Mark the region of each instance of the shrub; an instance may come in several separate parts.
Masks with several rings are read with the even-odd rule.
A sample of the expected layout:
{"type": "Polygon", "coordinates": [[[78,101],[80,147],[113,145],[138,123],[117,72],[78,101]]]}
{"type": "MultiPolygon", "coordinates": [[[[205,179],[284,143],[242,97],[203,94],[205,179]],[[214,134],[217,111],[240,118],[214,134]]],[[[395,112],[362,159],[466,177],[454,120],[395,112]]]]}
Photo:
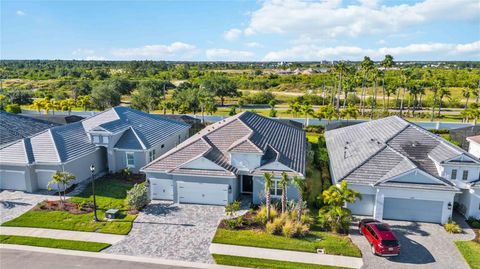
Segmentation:
{"type": "Polygon", "coordinates": [[[144,184],[146,183],[141,183],[139,184],[135,184],[132,189],[128,190],[127,193],[127,203],[130,209],[137,210],[139,210],[145,206],[150,202],[148,195],[148,187],[144,184]]]}
{"type": "Polygon", "coordinates": [[[308,233],[310,229],[308,225],[300,223],[295,223],[295,237],[303,237],[308,234],[308,233]]]}
{"type": "Polygon", "coordinates": [[[480,229],[480,219],[476,219],[472,217],[470,217],[467,221],[470,226],[477,229],[480,229]]]}
{"type": "Polygon", "coordinates": [[[445,230],[449,233],[461,233],[462,231],[461,227],[450,218],[449,218],[448,222],[444,225],[445,230]]]}
{"type": "Polygon", "coordinates": [[[227,214],[227,216],[232,216],[236,213],[235,212],[240,210],[240,202],[236,200],[232,203],[228,203],[225,207],[225,210],[227,214]]]}
{"type": "Polygon", "coordinates": [[[241,227],[243,224],[243,216],[240,216],[240,217],[229,219],[225,219],[224,222],[225,226],[229,229],[235,229],[241,227]]]}
{"type": "MultiPolygon", "coordinates": [[[[266,206],[262,205],[259,210],[256,217],[257,222],[261,223],[262,224],[266,224],[268,220],[267,221],[266,210],[266,206]]],[[[270,220],[274,219],[277,217],[278,213],[276,209],[272,206],[270,210],[270,220]]]]}
{"type": "Polygon", "coordinates": [[[282,226],[284,222],[284,220],[280,217],[276,218],[271,222],[268,222],[266,225],[266,232],[273,235],[274,234],[280,234],[282,231],[282,226]]]}
{"type": "Polygon", "coordinates": [[[21,105],[15,104],[7,104],[5,108],[5,111],[11,113],[18,114],[22,112],[20,106],[21,105]]]}
{"type": "Polygon", "coordinates": [[[289,220],[287,221],[286,221],[282,228],[282,234],[286,237],[290,237],[288,238],[294,237],[295,233],[296,233],[296,229],[295,224],[293,221],[289,220]]]}

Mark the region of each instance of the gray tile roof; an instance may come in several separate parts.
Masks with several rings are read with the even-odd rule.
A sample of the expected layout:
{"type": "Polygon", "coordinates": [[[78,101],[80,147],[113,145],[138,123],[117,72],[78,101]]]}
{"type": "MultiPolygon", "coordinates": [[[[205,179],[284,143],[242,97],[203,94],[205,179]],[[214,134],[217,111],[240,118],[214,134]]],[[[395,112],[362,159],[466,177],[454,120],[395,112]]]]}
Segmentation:
{"type": "MultiPolygon", "coordinates": [[[[377,184],[386,179],[394,177],[415,169],[419,169],[426,172],[439,180],[439,185],[452,189],[452,183],[440,177],[436,168],[434,161],[443,162],[451,158],[464,154],[475,159],[473,156],[443,139],[429,132],[418,126],[396,116],[376,120],[326,132],[326,141],[334,180],[339,181],[343,179],[360,184],[377,184]]],[[[385,182],[380,185],[385,185],[397,184],[391,182],[385,182]]],[[[409,183],[398,183],[404,185],[409,183]]]]}
{"type": "Polygon", "coordinates": [[[131,128],[128,128],[122,135],[117,142],[114,147],[116,148],[125,149],[132,149],[139,150],[144,149],[144,148],[134,132],[131,128]]]}
{"type": "Polygon", "coordinates": [[[44,120],[36,119],[29,117],[0,111],[0,148],[10,143],[14,142],[23,138],[31,136],[38,133],[55,126],[58,126],[58,124],[52,123],[44,120]]]}
{"type": "Polygon", "coordinates": [[[265,152],[262,164],[277,160],[298,173],[305,175],[306,142],[305,131],[262,116],[249,112],[244,112],[208,126],[201,131],[146,166],[143,170],[154,171],[177,171],[176,169],[183,164],[200,156],[202,156],[223,167],[233,174],[236,174],[236,169],[229,164],[229,156],[230,152],[253,152],[258,153],[265,152]]]}
{"type": "Polygon", "coordinates": [[[95,129],[99,126],[105,126],[106,131],[128,130],[117,143],[116,147],[124,147],[128,149],[137,148],[141,140],[149,148],[157,143],[164,141],[172,135],[177,133],[181,130],[188,129],[189,125],[138,111],[129,108],[121,107],[115,107],[90,118],[86,119],[82,121],[54,127],[37,134],[27,139],[18,142],[13,145],[0,149],[1,163],[24,163],[28,162],[47,163],[58,163],[67,162],[74,159],[91,153],[97,150],[96,146],[90,142],[87,132],[95,129]],[[16,155],[11,153],[16,151],[16,155]]]}

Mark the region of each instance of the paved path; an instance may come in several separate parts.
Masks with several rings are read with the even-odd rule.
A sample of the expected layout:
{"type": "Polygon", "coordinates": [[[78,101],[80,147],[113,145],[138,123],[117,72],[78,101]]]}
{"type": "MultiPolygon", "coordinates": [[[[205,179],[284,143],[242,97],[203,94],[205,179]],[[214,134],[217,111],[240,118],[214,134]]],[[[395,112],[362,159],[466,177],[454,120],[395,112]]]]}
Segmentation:
{"type": "Polygon", "coordinates": [[[37,228],[19,227],[5,227],[1,226],[0,229],[0,234],[5,235],[11,235],[28,236],[46,238],[71,240],[84,241],[105,243],[112,244],[118,243],[126,237],[125,235],[120,235],[100,233],[90,232],[73,231],[52,229],[37,228]]]}
{"type": "Polygon", "coordinates": [[[364,268],[370,268],[375,269],[379,268],[400,269],[418,268],[419,269],[453,269],[468,269],[469,267],[457,249],[453,241],[458,240],[469,240],[473,239],[473,231],[467,227],[464,227],[465,234],[448,234],[440,224],[415,222],[386,220],[384,221],[390,225],[401,245],[401,255],[389,258],[376,256],[371,253],[369,244],[365,237],[359,234],[357,225],[352,226],[350,237],[355,244],[359,247],[362,252],[364,261],[364,268]]]}
{"type": "Polygon", "coordinates": [[[130,256],[78,251],[15,245],[0,245],[0,268],[5,269],[30,269],[73,268],[91,268],[114,269],[181,269],[194,268],[205,269],[209,268],[214,269],[243,269],[239,267],[217,265],[168,260],[155,258],[136,257],[130,256]]]}
{"type": "Polygon", "coordinates": [[[49,199],[54,200],[58,200],[58,196],[38,194],[25,193],[21,191],[14,191],[4,190],[0,192],[0,223],[2,223],[15,218],[21,215],[32,208],[38,203],[44,200],[49,199]]]}
{"type": "Polygon", "coordinates": [[[210,263],[214,262],[208,250],[209,247],[220,221],[225,215],[223,206],[202,205],[192,204],[173,204],[170,202],[152,201],[138,216],[135,220],[131,231],[127,237],[122,241],[104,250],[105,253],[120,254],[138,256],[158,257],[161,258],[197,262],[210,263]]]}
{"type": "Polygon", "coordinates": [[[313,253],[294,251],[271,249],[251,247],[212,243],[209,250],[213,254],[217,254],[264,259],[268,259],[295,262],[343,267],[352,268],[360,268],[363,263],[361,258],[343,256],[313,253]]]}

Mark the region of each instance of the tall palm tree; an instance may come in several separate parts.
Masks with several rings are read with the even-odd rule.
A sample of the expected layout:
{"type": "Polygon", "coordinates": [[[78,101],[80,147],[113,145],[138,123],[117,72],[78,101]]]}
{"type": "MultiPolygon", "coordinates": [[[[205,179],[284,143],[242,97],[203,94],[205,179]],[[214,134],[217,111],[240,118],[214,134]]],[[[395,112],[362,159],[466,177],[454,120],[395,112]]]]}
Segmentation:
{"type": "Polygon", "coordinates": [[[361,115],[364,116],[365,105],[365,101],[366,89],[365,85],[369,74],[373,68],[374,64],[372,60],[367,56],[366,55],[360,65],[360,69],[362,70],[363,74],[362,84],[361,103],[361,115]]]}
{"type": "Polygon", "coordinates": [[[466,87],[465,87],[463,88],[462,89],[462,96],[466,99],[464,109],[467,109],[468,108],[468,104],[470,96],[471,96],[471,92],[470,88],[466,87]]]}
{"type": "Polygon", "coordinates": [[[405,69],[403,70],[402,71],[402,80],[403,92],[401,100],[400,109],[400,116],[403,117],[403,111],[405,98],[405,94],[407,90],[409,81],[411,80],[412,74],[412,70],[410,69],[405,69]]]}
{"type": "Polygon", "coordinates": [[[286,193],[289,180],[289,178],[286,172],[283,171],[281,174],[281,179],[279,182],[279,184],[282,190],[281,203],[281,210],[282,214],[286,212],[287,193],[286,193]]]}
{"type": "Polygon", "coordinates": [[[266,205],[266,212],[267,220],[270,220],[270,216],[271,198],[271,190],[273,182],[273,173],[264,173],[263,178],[264,176],[265,186],[266,205]]]}
{"type": "Polygon", "coordinates": [[[340,107],[340,98],[342,90],[342,85],[343,77],[346,75],[347,71],[347,67],[344,61],[340,61],[339,63],[334,66],[334,70],[337,75],[339,80],[338,83],[338,88],[336,104],[336,110],[339,111],[340,107]]]}
{"type": "Polygon", "coordinates": [[[377,103],[377,88],[376,90],[377,84],[377,80],[380,75],[380,71],[376,68],[371,71],[371,72],[373,80],[373,100],[371,106],[370,119],[372,119],[374,114],[374,111],[376,107],[377,103]]]}
{"type": "Polygon", "coordinates": [[[300,112],[301,106],[299,102],[296,101],[289,104],[289,109],[292,114],[292,117],[297,117],[297,114],[300,112]]]}
{"type": "Polygon", "coordinates": [[[313,106],[306,102],[301,105],[300,110],[304,116],[305,118],[304,127],[308,126],[308,117],[309,115],[313,115],[314,113],[313,106]]]}
{"type": "Polygon", "coordinates": [[[386,110],[389,108],[386,106],[385,97],[386,90],[385,87],[385,76],[387,72],[387,70],[395,65],[393,58],[394,57],[388,54],[387,54],[380,64],[383,68],[384,69],[382,73],[382,86],[383,104],[384,110],[386,110]]]}
{"type": "Polygon", "coordinates": [[[438,92],[439,98],[439,104],[438,117],[442,116],[441,115],[441,111],[443,99],[444,97],[451,98],[451,93],[449,89],[445,87],[441,87],[438,92]]]}
{"type": "Polygon", "coordinates": [[[300,178],[296,176],[293,176],[292,181],[292,182],[297,189],[299,195],[298,196],[298,201],[297,205],[298,215],[297,213],[298,220],[300,220],[302,215],[303,207],[303,197],[305,189],[305,180],[300,178]]]}

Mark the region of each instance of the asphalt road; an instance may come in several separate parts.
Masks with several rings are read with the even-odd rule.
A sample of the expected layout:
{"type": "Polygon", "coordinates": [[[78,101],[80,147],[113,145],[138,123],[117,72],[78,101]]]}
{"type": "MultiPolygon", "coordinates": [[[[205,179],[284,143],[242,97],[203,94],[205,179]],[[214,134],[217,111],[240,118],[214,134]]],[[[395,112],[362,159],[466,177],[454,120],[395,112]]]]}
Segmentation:
{"type": "Polygon", "coordinates": [[[190,269],[193,267],[186,267],[135,262],[131,262],[120,260],[86,257],[82,257],[71,255],[55,254],[20,250],[0,249],[0,269],[40,269],[63,268],[91,268],[114,269],[173,269],[190,269]]]}

